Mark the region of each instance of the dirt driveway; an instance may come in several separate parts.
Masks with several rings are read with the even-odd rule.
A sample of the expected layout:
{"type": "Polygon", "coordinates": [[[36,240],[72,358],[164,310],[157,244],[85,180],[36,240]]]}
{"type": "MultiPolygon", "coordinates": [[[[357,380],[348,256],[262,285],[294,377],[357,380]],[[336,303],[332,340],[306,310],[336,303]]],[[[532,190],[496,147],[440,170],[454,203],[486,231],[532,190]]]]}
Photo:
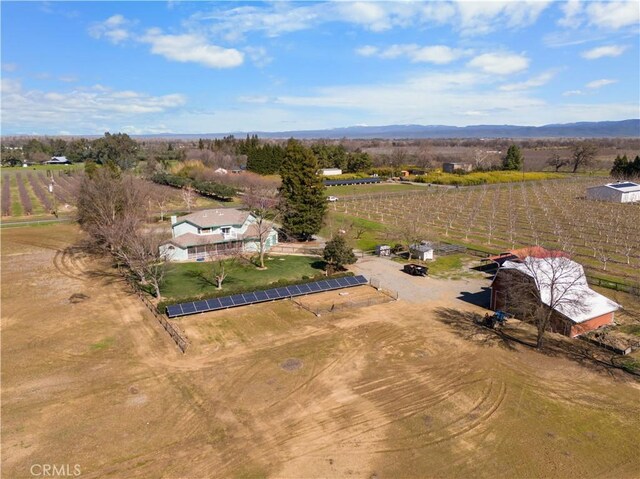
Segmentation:
{"type": "Polygon", "coordinates": [[[436,301],[451,300],[453,305],[457,300],[484,306],[489,297],[486,289],[490,284],[489,280],[481,278],[467,278],[459,280],[441,279],[430,277],[418,277],[409,275],[402,271],[402,265],[389,259],[372,256],[368,256],[360,259],[351,269],[357,274],[361,274],[370,279],[379,280],[382,287],[398,292],[398,298],[413,303],[422,303],[428,301],[436,301]]]}

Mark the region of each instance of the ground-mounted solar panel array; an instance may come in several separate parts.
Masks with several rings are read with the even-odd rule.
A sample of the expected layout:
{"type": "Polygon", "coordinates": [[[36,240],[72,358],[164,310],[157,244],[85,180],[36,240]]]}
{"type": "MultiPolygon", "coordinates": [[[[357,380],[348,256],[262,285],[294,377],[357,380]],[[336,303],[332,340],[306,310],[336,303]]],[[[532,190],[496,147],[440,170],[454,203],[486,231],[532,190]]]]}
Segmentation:
{"type": "Polygon", "coordinates": [[[637,187],[639,185],[638,184],[630,182],[625,182],[627,183],[620,183],[608,185],[614,188],[620,189],[633,187],[637,187]]]}
{"type": "Polygon", "coordinates": [[[368,178],[362,178],[347,180],[326,180],[323,182],[324,186],[342,186],[346,185],[367,184],[371,184],[380,183],[382,180],[378,177],[370,177],[368,178]]]}
{"type": "Polygon", "coordinates": [[[167,315],[171,318],[219,310],[287,298],[368,284],[368,280],[363,276],[359,275],[323,280],[315,282],[288,286],[210,299],[176,304],[167,306],[167,315]]]}

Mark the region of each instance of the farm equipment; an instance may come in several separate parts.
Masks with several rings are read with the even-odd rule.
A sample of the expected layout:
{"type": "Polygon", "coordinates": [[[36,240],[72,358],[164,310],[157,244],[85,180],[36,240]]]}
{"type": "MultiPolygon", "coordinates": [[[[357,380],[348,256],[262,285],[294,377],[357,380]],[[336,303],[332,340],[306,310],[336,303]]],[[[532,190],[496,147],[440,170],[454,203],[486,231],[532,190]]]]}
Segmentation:
{"type": "Polygon", "coordinates": [[[504,326],[507,321],[507,313],[499,310],[492,315],[486,313],[483,319],[480,324],[491,329],[495,329],[496,326],[504,326]]]}
{"type": "Polygon", "coordinates": [[[415,264],[408,264],[403,266],[403,271],[411,275],[416,276],[427,276],[428,272],[428,268],[427,267],[415,264]]]}

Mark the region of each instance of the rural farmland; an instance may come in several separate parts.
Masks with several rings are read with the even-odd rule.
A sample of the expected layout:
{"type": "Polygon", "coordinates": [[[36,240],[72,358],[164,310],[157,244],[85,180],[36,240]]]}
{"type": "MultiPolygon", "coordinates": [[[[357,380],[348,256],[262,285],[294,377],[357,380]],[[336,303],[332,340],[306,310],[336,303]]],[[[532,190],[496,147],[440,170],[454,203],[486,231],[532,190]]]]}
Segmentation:
{"type": "MultiPolygon", "coordinates": [[[[590,274],[635,284],[640,280],[640,249],[637,242],[640,237],[640,206],[636,204],[615,204],[585,200],[585,188],[606,182],[605,178],[571,178],[563,180],[554,180],[465,188],[426,187],[421,190],[390,194],[351,196],[333,204],[329,209],[340,214],[363,219],[383,225],[399,239],[404,230],[417,239],[448,241],[493,252],[535,245],[546,245],[572,252],[578,261],[584,265],[590,274]]],[[[380,241],[384,241],[384,235],[380,234],[380,241]]]]}
{"type": "MultiPolygon", "coordinates": [[[[615,371],[589,363],[581,364],[561,354],[541,354],[469,325],[469,316],[484,310],[453,297],[417,304],[400,300],[317,317],[288,300],[184,318],[174,323],[187,334],[192,345],[184,356],[150,313],[104,259],[89,257],[73,246],[83,237],[75,225],[4,229],[2,254],[3,354],[3,472],[7,477],[28,478],[31,465],[49,460],[80,466],[83,477],[212,477],[288,477],[604,477],[632,478],[638,470],[637,444],[639,440],[638,385],[615,371]],[[39,302],[23,293],[28,290],[39,290],[39,302]]],[[[442,280],[450,290],[464,290],[469,283],[442,280]]],[[[329,304],[339,293],[322,293],[329,304]]]]}

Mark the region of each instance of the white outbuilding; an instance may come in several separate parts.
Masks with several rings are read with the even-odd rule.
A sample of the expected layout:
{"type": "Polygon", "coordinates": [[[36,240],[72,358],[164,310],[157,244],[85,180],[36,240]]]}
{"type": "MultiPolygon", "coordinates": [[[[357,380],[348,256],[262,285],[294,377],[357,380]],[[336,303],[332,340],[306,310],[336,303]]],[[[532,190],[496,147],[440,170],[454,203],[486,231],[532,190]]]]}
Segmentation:
{"type": "Polygon", "coordinates": [[[621,203],[636,202],[640,201],[640,184],[629,181],[613,183],[587,188],[586,194],[587,199],[621,203]]]}
{"type": "Polygon", "coordinates": [[[413,244],[409,246],[410,252],[412,257],[422,261],[430,260],[434,260],[434,249],[432,245],[425,241],[423,241],[419,244],[413,244]]]}
{"type": "Polygon", "coordinates": [[[319,171],[319,175],[326,176],[331,176],[340,175],[342,174],[342,170],[338,168],[324,168],[319,171]]]}

